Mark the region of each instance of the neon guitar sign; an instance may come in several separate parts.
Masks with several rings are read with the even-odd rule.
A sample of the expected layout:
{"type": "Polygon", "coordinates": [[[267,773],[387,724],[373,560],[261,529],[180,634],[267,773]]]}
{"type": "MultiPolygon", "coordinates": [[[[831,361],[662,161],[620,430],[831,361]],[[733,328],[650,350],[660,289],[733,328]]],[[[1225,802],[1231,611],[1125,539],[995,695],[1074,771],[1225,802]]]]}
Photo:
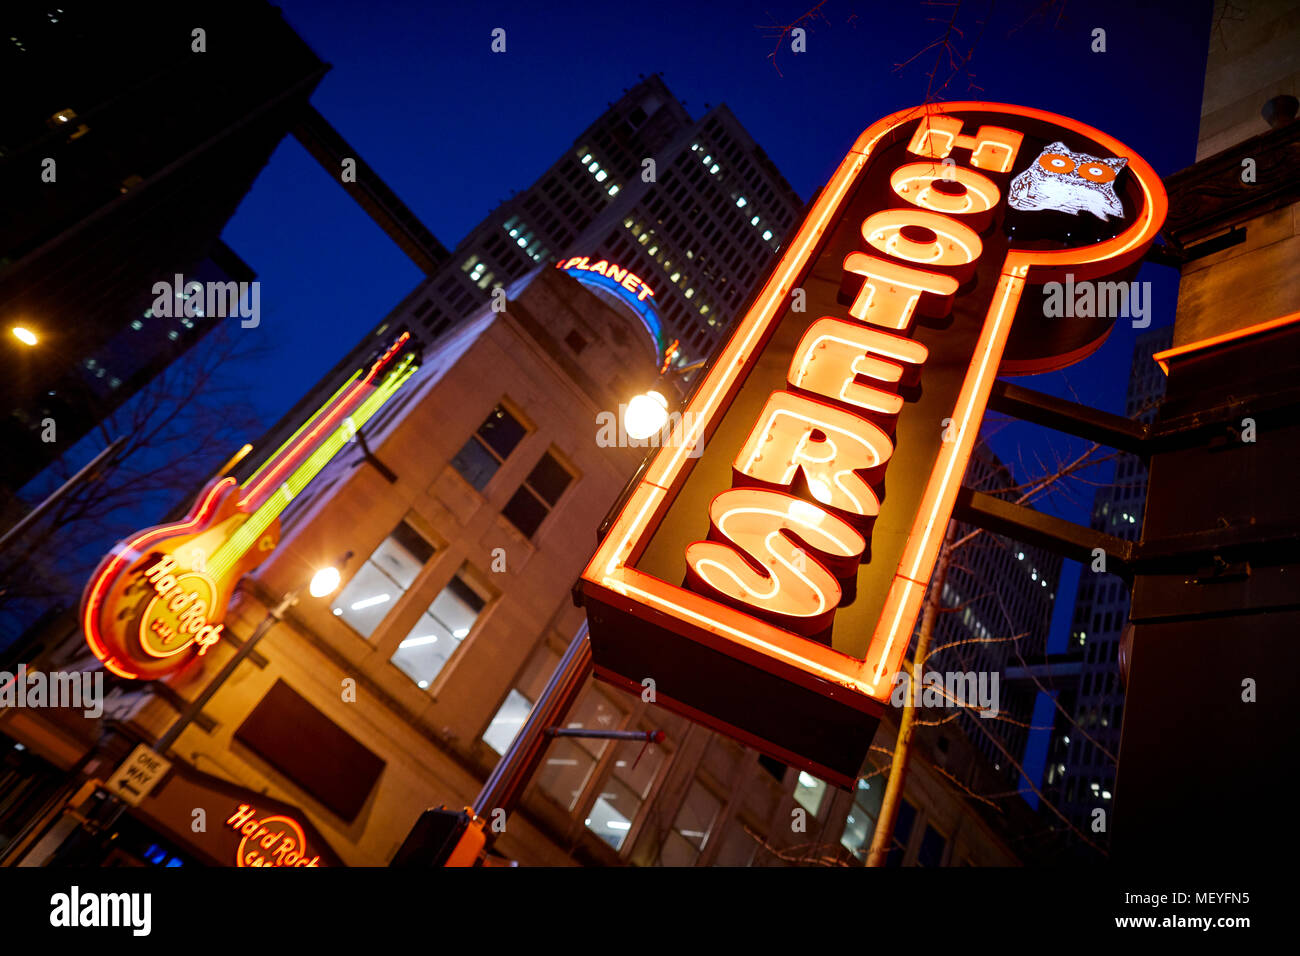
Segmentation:
{"type": "Polygon", "coordinates": [[[124,678],[155,679],[202,655],[222,637],[224,615],[238,579],[263,562],[279,543],[279,514],[417,369],[417,355],[405,331],[367,370],[360,370],[240,487],[232,477],[219,478],[206,487],[183,520],[150,528],[118,543],[101,562],[82,594],[81,618],[88,645],[107,670],[124,678]]]}

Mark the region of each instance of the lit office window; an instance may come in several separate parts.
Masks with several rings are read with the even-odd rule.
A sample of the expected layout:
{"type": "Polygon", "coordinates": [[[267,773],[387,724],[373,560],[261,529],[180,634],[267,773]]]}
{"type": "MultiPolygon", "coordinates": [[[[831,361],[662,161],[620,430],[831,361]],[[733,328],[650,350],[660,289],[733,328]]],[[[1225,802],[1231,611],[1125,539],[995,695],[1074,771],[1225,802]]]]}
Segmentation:
{"type": "MultiPolygon", "coordinates": [[[[603,739],[562,737],[556,739],[548,749],[537,775],[540,787],[570,812],[575,808],[599,759],[604,753],[609,741],[603,739]]],[[[590,684],[567,716],[564,726],[571,729],[588,729],[609,730],[618,729],[625,714],[606,694],[590,684]]]]}
{"type": "Polygon", "coordinates": [[[665,761],[665,755],[660,747],[640,741],[626,741],[620,744],[615,754],[614,766],[587,816],[586,826],[616,850],[621,850],[638,812],[648,795],[665,761]]]}
{"type": "Polygon", "coordinates": [[[526,721],[535,702],[540,696],[559,661],[559,655],[543,644],[521,674],[516,687],[512,688],[481,737],[497,754],[504,754],[517,733],[526,721]]]}
{"type": "Polygon", "coordinates": [[[430,605],[392,656],[391,661],[422,688],[427,688],[471,629],[487,601],[469,582],[470,572],[464,565],[430,605]]]}
{"type": "Polygon", "coordinates": [[[795,800],[813,816],[817,816],[827,791],[827,783],[805,772],[799,772],[794,794],[795,800]]]}
{"type": "Polygon", "coordinates": [[[527,537],[531,538],[572,481],[574,476],[549,450],[530,473],[503,510],[502,514],[527,537]]]}
{"type": "Polygon", "coordinates": [[[333,613],[364,637],[370,637],[374,630],[414,581],[422,567],[434,553],[436,549],[404,520],[374,551],[332,603],[333,613]]]}
{"type": "Polygon", "coordinates": [[[865,860],[869,845],[882,802],[884,785],[882,777],[877,776],[870,779],[861,779],[857,782],[853,804],[847,816],[840,843],[859,860],[865,860]]]}
{"type": "Polygon", "coordinates": [[[533,702],[517,690],[512,689],[482,736],[483,740],[498,754],[504,754],[531,713],[533,702]]]}
{"type": "Polygon", "coordinates": [[[667,866],[691,866],[696,863],[705,845],[722,805],[722,801],[697,779],[689,790],[674,820],[672,830],[666,839],[660,853],[660,864],[667,866]]]}
{"type": "Polygon", "coordinates": [[[456,470],[477,490],[481,491],[513,450],[527,433],[526,427],[499,403],[451,461],[456,470]]]}

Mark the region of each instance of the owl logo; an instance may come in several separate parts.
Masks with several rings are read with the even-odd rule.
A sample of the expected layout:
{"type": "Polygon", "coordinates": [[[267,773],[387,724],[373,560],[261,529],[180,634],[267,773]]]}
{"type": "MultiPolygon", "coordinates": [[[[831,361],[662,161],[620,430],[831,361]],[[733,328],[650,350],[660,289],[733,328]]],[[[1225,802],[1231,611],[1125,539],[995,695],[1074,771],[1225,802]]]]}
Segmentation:
{"type": "Polygon", "coordinates": [[[1123,219],[1123,205],[1114,190],[1114,182],[1129,160],[1122,158],[1105,159],[1071,151],[1060,141],[1048,145],[1030,166],[1012,180],[1007,199],[1011,207],[1021,211],[1053,210],[1077,215],[1086,210],[1105,222],[1112,215],[1123,219]]]}

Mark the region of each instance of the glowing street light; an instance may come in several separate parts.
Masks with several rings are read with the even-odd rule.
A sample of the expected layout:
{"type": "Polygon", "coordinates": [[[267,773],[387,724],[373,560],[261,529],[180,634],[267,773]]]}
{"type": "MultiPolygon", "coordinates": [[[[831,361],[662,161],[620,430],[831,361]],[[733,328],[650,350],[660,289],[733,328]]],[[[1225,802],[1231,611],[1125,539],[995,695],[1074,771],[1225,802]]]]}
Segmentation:
{"type": "Polygon", "coordinates": [[[337,589],[341,580],[340,570],[333,566],[329,566],[316,571],[309,584],[309,592],[313,598],[325,597],[337,589]]]}
{"type": "Polygon", "coordinates": [[[657,391],[653,390],[634,396],[627,404],[624,415],[624,425],[629,437],[638,440],[645,439],[660,431],[668,421],[668,403],[666,398],[657,391]]]}
{"type": "Polygon", "coordinates": [[[34,332],[22,326],[16,326],[11,329],[13,335],[20,341],[28,346],[35,346],[38,342],[38,338],[34,332]]]}

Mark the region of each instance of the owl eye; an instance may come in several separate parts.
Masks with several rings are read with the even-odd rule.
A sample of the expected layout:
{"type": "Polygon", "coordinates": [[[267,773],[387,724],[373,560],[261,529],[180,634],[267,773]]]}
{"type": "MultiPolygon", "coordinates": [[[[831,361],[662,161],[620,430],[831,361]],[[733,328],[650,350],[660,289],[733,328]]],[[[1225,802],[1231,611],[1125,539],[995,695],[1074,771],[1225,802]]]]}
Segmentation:
{"type": "Polygon", "coordinates": [[[1057,153],[1046,153],[1039,158],[1038,162],[1043,169],[1054,174],[1069,174],[1075,167],[1075,162],[1068,156],[1057,153]]]}
{"type": "Polygon", "coordinates": [[[1109,165],[1097,163],[1084,163],[1079,167],[1078,172],[1080,176],[1092,182],[1103,183],[1113,181],[1118,173],[1109,165]]]}

